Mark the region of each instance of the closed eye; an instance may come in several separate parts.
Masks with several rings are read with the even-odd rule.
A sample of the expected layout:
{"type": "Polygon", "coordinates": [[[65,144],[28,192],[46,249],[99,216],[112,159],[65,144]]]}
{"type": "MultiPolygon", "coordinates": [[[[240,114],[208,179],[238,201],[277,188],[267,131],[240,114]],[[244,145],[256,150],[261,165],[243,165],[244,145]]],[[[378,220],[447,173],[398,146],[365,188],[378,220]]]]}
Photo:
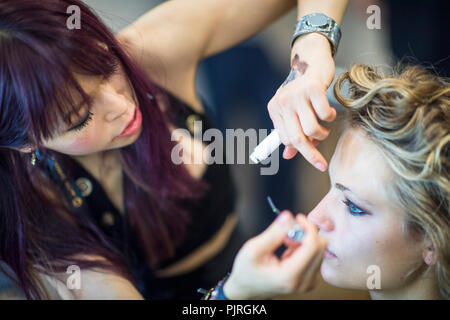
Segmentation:
{"type": "Polygon", "coordinates": [[[72,131],[77,130],[75,131],[80,131],[89,124],[89,123],[92,119],[93,114],[94,115],[89,109],[87,114],[81,122],[72,127],[68,129],[68,131],[72,131]]]}
{"type": "Polygon", "coordinates": [[[369,214],[357,206],[351,201],[347,199],[346,199],[342,201],[347,207],[347,209],[351,215],[356,216],[361,216],[369,214]]]}
{"type": "MultiPolygon", "coordinates": [[[[85,127],[86,127],[91,120],[92,120],[92,116],[94,115],[89,109],[88,112],[81,122],[68,129],[67,128],[67,132],[72,131],[80,131],[85,127]]],[[[97,87],[94,91],[95,92],[90,93],[91,98],[96,96],[95,95],[97,94],[101,84],[106,81],[108,81],[110,77],[114,74],[115,71],[105,76],[99,76],[99,83],[97,87]]]]}

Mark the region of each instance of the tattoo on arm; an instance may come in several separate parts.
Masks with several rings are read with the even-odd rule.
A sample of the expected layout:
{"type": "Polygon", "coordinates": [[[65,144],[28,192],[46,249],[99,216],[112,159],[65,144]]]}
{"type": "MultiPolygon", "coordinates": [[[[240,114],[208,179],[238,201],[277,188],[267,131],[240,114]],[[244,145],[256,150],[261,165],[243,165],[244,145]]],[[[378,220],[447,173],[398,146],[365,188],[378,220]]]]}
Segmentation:
{"type": "Polygon", "coordinates": [[[297,73],[299,73],[301,77],[302,74],[303,76],[308,67],[307,63],[303,61],[300,61],[298,54],[295,54],[295,55],[292,61],[292,67],[290,72],[288,76],[282,85],[283,88],[286,84],[287,84],[297,78],[297,73]]]}
{"type": "Polygon", "coordinates": [[[283,87],[296,78],[296,75],[297,73],[295,68],[292,68],[288,76],[282,85],[282,87],[283,87]]]}
{"type": "Polygon", "coordinates": [[[302,75],[307,71],[308,65],[306,62],[300,60],[300,59],[298,55],[299,54],[295,54],[295,55],[292,61],[292,67],[297,69],[301,76],[302,75]]]}

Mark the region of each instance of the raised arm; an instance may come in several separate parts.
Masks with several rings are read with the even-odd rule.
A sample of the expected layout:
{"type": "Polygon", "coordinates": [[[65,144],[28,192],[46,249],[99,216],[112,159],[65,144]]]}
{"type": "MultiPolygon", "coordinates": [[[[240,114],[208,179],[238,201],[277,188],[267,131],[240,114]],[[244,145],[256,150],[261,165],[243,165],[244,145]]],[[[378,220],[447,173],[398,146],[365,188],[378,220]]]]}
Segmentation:
{"type": "Polygon", "coordinates": [[[305,15],[312,13],[321,13],[325,14],[335,20],[339,24],[341,24],[348,2],[348,0],[298,0],[298,19],[305,15]]]}
{"type": "Polygon", "coordinates": [[[149,11],[121,32],[117,37],[132,46],[136,59],[151,73],[162,69],[164,76],[175,79],[188,73],[193,78],[198,63],[201,59],[230,48],[257,33],[296,6],[296,0],[172,0],[164,3],[149,11]]]}

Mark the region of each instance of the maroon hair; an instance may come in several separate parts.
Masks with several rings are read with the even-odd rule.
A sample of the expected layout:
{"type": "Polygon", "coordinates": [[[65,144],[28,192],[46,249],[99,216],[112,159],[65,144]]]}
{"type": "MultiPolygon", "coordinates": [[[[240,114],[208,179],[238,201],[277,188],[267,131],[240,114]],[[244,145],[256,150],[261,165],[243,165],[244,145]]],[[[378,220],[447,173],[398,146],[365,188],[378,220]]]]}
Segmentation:
{"type": "Polygon", "coordinates": [[[129,222],[137,233],[149,264],[153,264],[173,254],[175,246],[183,239],[189,216],[183,208],[186,203],[199,197],[205,187],[202,182],[191,177],[185,167],[175,165],[171,160],[171,150],[174,144],[171,140],[167,116],[162,112],[157,99],[149,99],[148,95],[166,98],[168,93],[151,82],[145,73],[119,45],[115,37],[93,12],[80,0],[2,0],[0,7],[0,257],[13,271],[15,275],[7,274],[21,287],[28,298],[43,298],[46,293],[39,280],[38,273],[65,272],[69,265],[76,264],[83,268],[102,267],[114,270],[131,280],[124,257],[108,240],[90,219],[76,216],[68,207],[45,192],[46,187],[60,193],[39,167],[30,165],[30,155],[15,150],[29,146],[37,147],[44,157],[53,156],[64,165],[69,163],[69,156],[44,148],[41,140],[51,138],[58,133],[58,118],[68,123],[70,112],[76,112],[69,89],[76,89],[90,108],[91,100],[74,77],[73,72],[108,77],[115,72],[120,62],[133,87],[143,116],[143,130],[136,142],[119,150],[125,176],[125,200],[129,222]],[[66,24],[69,15],[66,9],[71,5],[79,6],[81,14],[81,29],[70,30],[66,24]],[[101,256],[107,260],[85,260],[80,255],[101,256]]]}

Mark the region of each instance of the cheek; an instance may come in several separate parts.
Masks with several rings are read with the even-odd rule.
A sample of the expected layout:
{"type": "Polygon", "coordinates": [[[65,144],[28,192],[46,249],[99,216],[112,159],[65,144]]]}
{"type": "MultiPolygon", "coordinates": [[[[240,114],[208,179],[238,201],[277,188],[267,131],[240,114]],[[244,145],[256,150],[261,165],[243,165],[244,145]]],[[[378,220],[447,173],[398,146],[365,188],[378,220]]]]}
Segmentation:
{"type": "Polygon", "coordinates": [[[89,151],[93,149],[93,142],[96,140],[90,139],[92,138],[88,135],[82,135],[84,136],[77,137],[69,146],[70,150],[74,152],[81,153],[88,153],[89,151]]]}
{"type": "Polygon", "coordinates": [[[356,289],[367,290],[367,281],[373,273],[369,267],[376,266],[380,270],[381,288],[385,289],[399,287],[403,283],[405,275],[420,265],[421,253],[419,247],[408,240],[403,236],[400,223],[395,221],[383,221],[374,217],[358,220],[358,218],[349,217],[344,225],[336,226],[343,231],[336,234],[336,242],[330,244],[330,249],[334,250],[339,259],[325,259],[321,268],[322,275],[326,281],[337,286],[356,289]]]}
{"type": "Polygon", "coordinates": [[[371,265],[375,264],[374,255],[377,239],[376,235],[368,224],[363,223],[350,216],[346,211],[338,214],[334,220],[335,226],[335,234],[330,239],[328,243],[329,249],[335,253],[338,258],[332,259],[324,259],[321,268],[321,272],[324,280],[333,285],[340,287],[366,290],[367,268],[371,265]]]}
{"type": "Polygon", "coordinates": [[[372,248],[373,264],[379,266],[384,284],[384,289],[400,287],[406,279],[405,277],[411,272],[420,267],[422,260],[421,248],[420,244],[404,235],[400,223],[392,222],[379,232],[377,237],[373,239],[374,243],[372,248]]]}
{"type": "Polygon", "coordinates": [[[64,141],[60,141],[51,148],[64,154],[75,155],[82,155],[97,152],[104,148],[101,141],[101,136],[98,136],[98,138],[93,138],[92,134],[83,134],[85,135],[80,135],[64,141]]]}

